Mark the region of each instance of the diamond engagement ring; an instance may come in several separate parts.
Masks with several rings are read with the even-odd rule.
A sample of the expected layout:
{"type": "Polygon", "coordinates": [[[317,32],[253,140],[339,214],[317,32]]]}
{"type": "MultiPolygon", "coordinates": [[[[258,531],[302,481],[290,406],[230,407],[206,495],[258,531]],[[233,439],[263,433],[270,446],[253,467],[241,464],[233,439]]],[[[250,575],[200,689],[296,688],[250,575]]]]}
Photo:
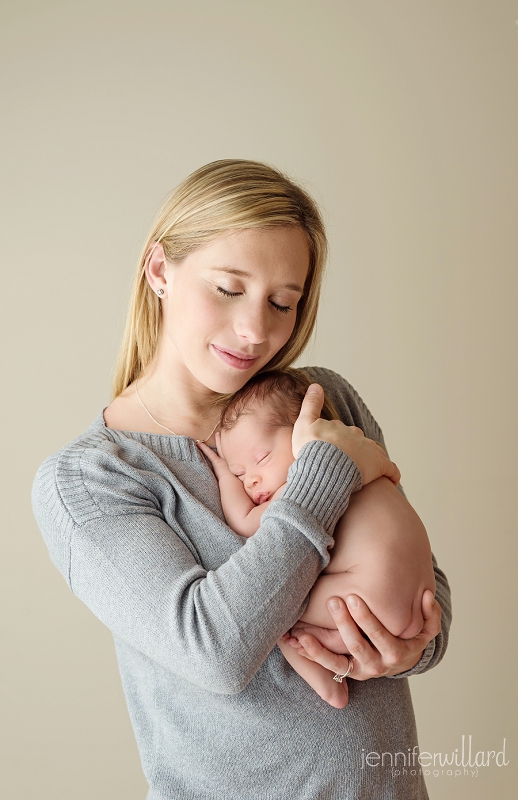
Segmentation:
{"type": "Polygon", "coordinates": [[[338,673],[334,675],[333,680],[339,683],[342,683],[343,679],[350,675],[353,669],[353,657],[347,655],[349,664],[346,673],[338,673]]]}

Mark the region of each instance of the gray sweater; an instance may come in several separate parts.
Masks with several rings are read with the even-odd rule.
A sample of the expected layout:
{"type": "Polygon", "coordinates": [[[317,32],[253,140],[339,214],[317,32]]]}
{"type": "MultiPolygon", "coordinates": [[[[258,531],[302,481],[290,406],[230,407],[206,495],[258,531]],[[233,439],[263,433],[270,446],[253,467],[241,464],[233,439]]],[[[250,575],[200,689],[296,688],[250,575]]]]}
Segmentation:
{"type": "MultiPolygon", "coordinates": [[[[322,442],[307,443],[290,469],[286,491],[265,512],[259,532],[245,540],[226,527],[216,480],[210,465],[190,438],[107,429],[101,414],[84,434],[45,461],[37,474],[33,491],[33,509],[53,560],[72,590],[113,633],[122,682],[149,789],[147,800],[288,800],[380,800],[428,797],[419,765],[407,763],[407,773],[394,776],[390,765],[399,751],[398,768],[417,741],[407,676],[434,667],[444,655],[450,618],[449,590],[444,574],[436,567],[437,597],[443,609],[443,630],[428,646],[416,668],[395,679],[349,680],[350,702],[344,710],[330,708],[287,664],[275,643],[303,612],[309,589],[328,562],[334,526],[347,507],[351,493],[362,485],[356,464],[335,446],[322,442]],[[365,759],[368,753],[385,754],[383,766],[375,756],[365,759]]],[[[367,436],[382,442],[382,432],[364,404],[347,382],[329,370],[313,368],[307,372],[328,391],[344,423],[361,427],[367,436]]]]}

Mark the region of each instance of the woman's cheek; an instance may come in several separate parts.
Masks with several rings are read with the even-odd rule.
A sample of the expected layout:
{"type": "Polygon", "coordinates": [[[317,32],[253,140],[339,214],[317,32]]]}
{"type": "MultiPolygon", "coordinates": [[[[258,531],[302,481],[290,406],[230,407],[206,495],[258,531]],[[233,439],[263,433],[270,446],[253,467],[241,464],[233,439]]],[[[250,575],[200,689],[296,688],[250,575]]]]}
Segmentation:
{"type": "Polygon", "coordinates": [[[276,350],[278,350],[286,344],[293,332],[295,325],[296,320],[295,313],[285,320],[285,321],[279,334],[279,345],[276,350]]]}
{"type": "Polygon", "coordinates": [[[184,334],[184,339],[206,340],[207,338],[212,341],[224,329],[227,322],[228,315],[214,298],[198,293],[190,297],[186,297],[178,312],[182,320],[182,330],[184,334]]]}

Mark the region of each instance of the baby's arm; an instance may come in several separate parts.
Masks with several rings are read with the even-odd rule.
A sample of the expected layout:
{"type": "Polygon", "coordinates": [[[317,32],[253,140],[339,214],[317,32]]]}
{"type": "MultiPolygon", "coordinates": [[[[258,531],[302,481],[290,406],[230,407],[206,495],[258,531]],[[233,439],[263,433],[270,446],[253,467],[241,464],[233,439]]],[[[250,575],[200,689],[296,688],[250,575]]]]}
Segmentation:
{"type": "Polygon", "coordinates": [[[349,594],[358,594],[366,603],[372,612],[392,634],[404,638],[411,638],[421,630],[423,623],[421,605],[423,592],[428,588],[435,593],[435,582],[429,542],[423,524],[410,504],[388,479],[380,478],[353,495],[347,511],[339,522],[335,531],[335,544],[330,563],[311,591],[309,604],[293,632],[296,637],[304,630],[313,634],[325,646],[338,652],[344,652],[343,641],[340,650],[330,645],[335,638],[339,648],[341,639],[335,633],[308,629],[308,625],[328,629],[336,629],[327,607],[327,600],[334,595],[346,599],[349,594]]]}
{"type": "Polygon", "coordinates": [[[219,438],[217,438],[218,454],[202,442],[197,442],[200,448],[211,462],[218,480],[223,511],[228,525],[237,533],[245,537],[251,537],[260,527],[260,518],[271,502],[279,496],[284,486],[277,491],[269,501],[256,506],[246,492],[240,479],[231,472],[219,446],[219,438]]]}

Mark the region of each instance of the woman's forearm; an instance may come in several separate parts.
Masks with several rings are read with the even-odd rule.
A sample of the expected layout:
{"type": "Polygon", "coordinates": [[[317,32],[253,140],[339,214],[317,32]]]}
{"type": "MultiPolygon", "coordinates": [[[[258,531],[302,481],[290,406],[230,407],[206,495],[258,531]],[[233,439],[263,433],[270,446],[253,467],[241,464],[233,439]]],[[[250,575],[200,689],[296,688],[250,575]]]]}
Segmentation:
{"type": "MultiPolygon", "coordinates": [[[[265,511],[259,531],[241,547],[218,514],[195,499],[172,475],[172,482],[149,477],[158,459],[146,456],[137,475],[115,456],[91,449],[87,460],[79,447],[67,463],[50,459],[39,472],[33,494],[35,512],[55,560],[72,590],[120,640],[180,677],[218,693],[240,692],[255,674],[278,640],[295,622],[319,573],[326,564],[336,519],[343,514],[360,476],[353,462],[327,443],[311,442],[292,466],[284,495],[265,511]],[[66,476],[72,486],[64,508],[62,491],[66,476]],[[223,542],[216,557],[210,543],[212,536],[223,542]],[[332,488],[323,498],[320,479],[332,488]],[[59,467],[59,488],[55,474],[59,467]],[[60,527],[55,523],[58,510],[60,527]]],[[[214,495],[217,490],[206,466],[199,464],[200,478],[206,492],[214,495]]]]}

